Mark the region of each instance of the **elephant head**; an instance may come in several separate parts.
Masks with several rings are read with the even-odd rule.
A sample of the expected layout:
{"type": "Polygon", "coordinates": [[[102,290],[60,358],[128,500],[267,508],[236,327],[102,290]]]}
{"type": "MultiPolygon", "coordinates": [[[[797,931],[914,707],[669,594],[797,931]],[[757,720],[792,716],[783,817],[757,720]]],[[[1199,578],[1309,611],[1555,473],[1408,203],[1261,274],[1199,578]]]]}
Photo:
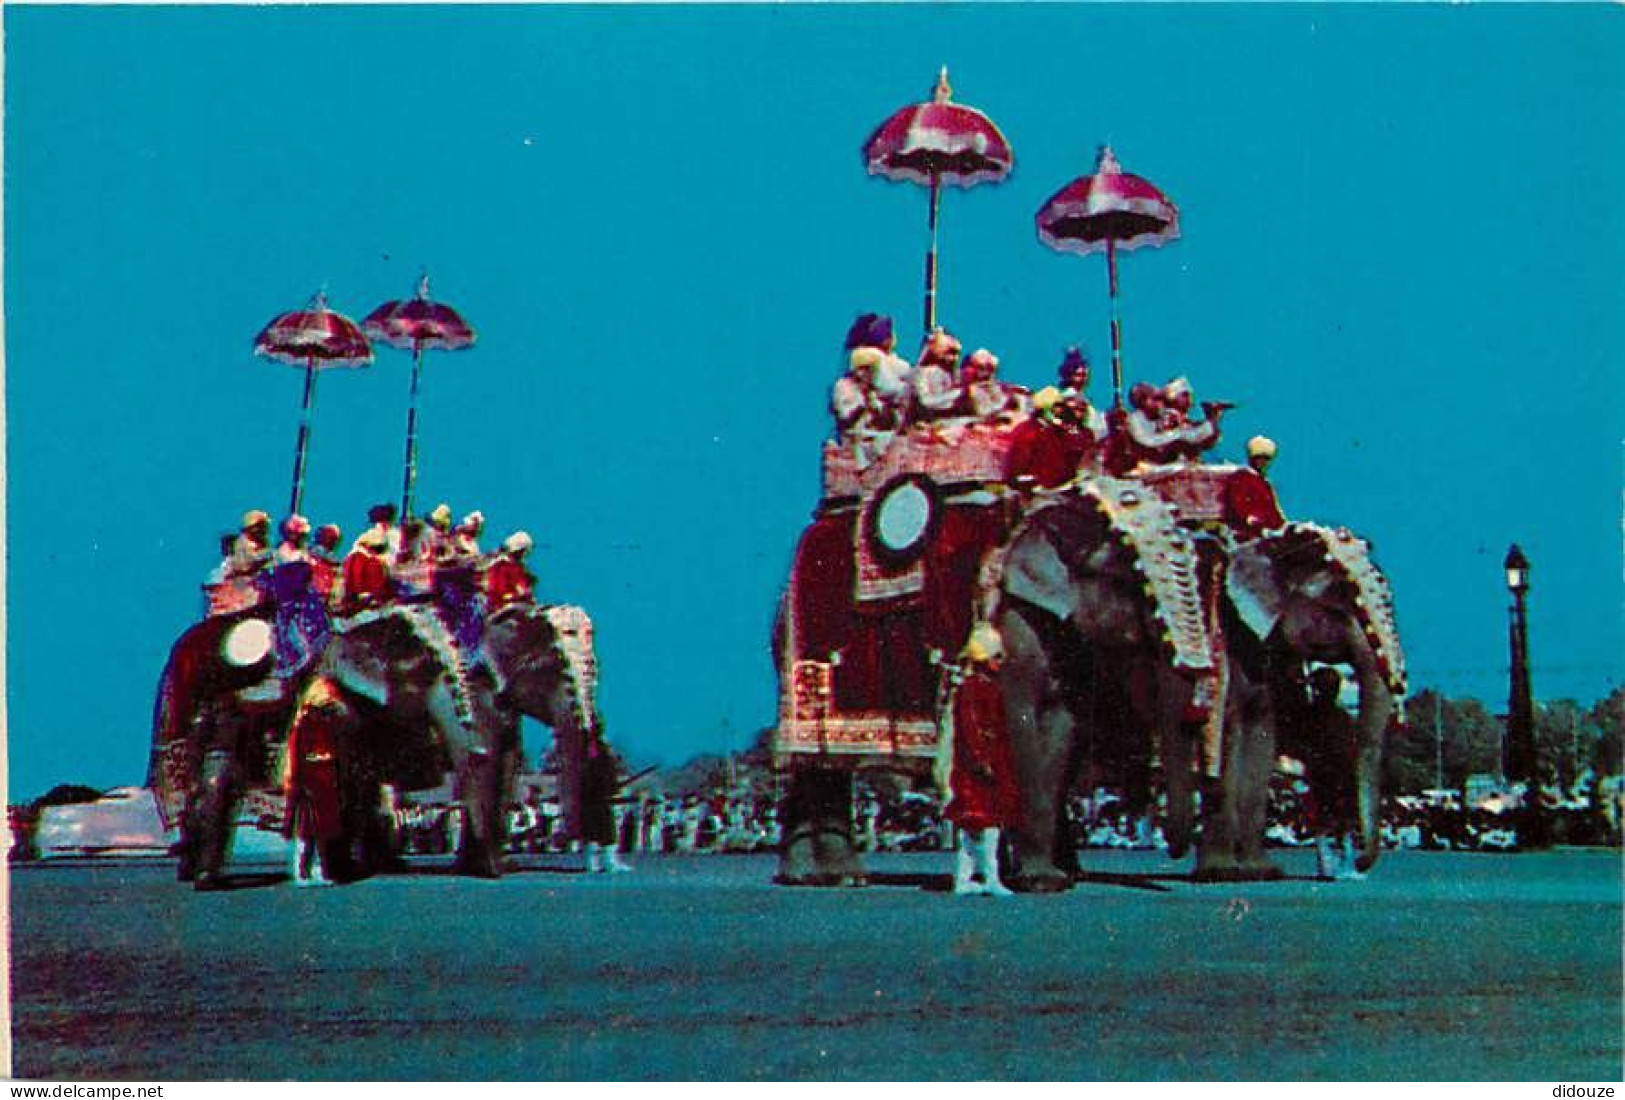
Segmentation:
{"type": "Polygon", "coordinates": [[[1195,738],[1185,718],[1199,677],[1212,671],[1195,545],[1159,498],[1132,483],[1096,477],[1030,511],[991,566],[999,574],[992,620],[1004,638],[1006,658],[1000,675],[1025,817],[1013,837],[1020,868],[1017,884],[1041,890],[1062,888],[1069,880],[1070,847],[1063,844],[1065,798],[1084,758],[1114,755],[1145,770],[1153,745],[1161,756],[1168,788],[1167,838],[1175,855],[1183,853],[1193,830],[1195,738]]]}
{"type": "Polygon", "coordinates": [[[1353,760],[1360,848],[1357,869],[1367,870],[1379,858],[1380,783],[1384,738],[1398,698],[1404,697],[1406,672],[1395,623],[1390,585],[1371,560],[1369,545],[1345,530],[1294,522],[1280,531],[1241,545],[1232,556],[1226,584],[1230,615],[1230,684],[1226,721],[1226,760],[1222,810],[1213,844],[1204,841],[1203,863],[1227,869],[1233,853],[1241,865],[1263,864],[1260,848],[1268,780],[1275,760],[1276,726],[1286,715],[1302,714],[1301,669],[1309,661],[1350,666],[1359,692],[1353,760]]]}
{"type": "Polygon", "coordinates": [[[554,731],[556,752],[560,766],[559,795],[566,826],[573,836],[580,828],[579,787],[588,738],[596,723],[596,667],[591,620],[581,608],[566,605],[542,606],[514,602],[498,611],[487,621],[482,645],[500,683],[500,701],[507,707],[549,725],[554,731]]]}

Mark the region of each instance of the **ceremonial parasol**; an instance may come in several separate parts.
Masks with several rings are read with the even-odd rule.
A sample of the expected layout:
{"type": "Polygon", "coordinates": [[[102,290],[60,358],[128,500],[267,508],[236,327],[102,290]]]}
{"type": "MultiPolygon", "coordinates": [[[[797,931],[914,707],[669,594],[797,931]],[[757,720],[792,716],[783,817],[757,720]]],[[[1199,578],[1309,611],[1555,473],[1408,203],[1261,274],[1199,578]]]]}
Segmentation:
{"type": "Polygon", "coordinates": [[[993,122],[983,112],[952,102],[947,68],[942,68],[932,101],[907,106],[893,114],[870,136],[863,149],[869,174],[929,185],[929,225],[932,240],[926,260],[924,318],[927,335],[936,327],[937,239],[941,186],[946,182],[968,188],[982,182],[1003,180],[1014,163],[1009,143],[993,122]]]}
{"type": "Polygon", "coordinates": [[[1104,251],[1107,256],[1111,305],[1111,324],[1114,406],[1122,406],[1121,330],[1118,309],[1117,251],[1162,244],[1179,236],[1178,209],[1158,188],[1142,178],[1123,172],[1109,147],[1102,147],[1095,174],[1074,180],[1046,202],[1035,217],[1039,236],[1046,245],[1061,251],[1082,254],[1104,251]]]}
{"type": "Polygon", "coordinates": [[[300,514],[316,373],[318,368],[365,366],[372,361],[371,347],[366,337],[352,320],[327,308],[324,290],[316,295],[309,308],[285,313],[270,321],[254,340],[254,353],[305,369],[302,411],[296,447],[290,515],[300,514]]]}
{"type": "Polygon", "coordinates": [[[387,302],[377,308],[363,320],[362,326],[366,333],[394,347],[413,350],[414,355],[411,382],[401,513],[403,521],[411,515],[411,500],[416,470],[416,432],[417,400],[424,349],[461,350],[472,346],[477,338],[474,330],[454,308],[429,299],[429,277],[424,273],[414,298],[387,302]]]}

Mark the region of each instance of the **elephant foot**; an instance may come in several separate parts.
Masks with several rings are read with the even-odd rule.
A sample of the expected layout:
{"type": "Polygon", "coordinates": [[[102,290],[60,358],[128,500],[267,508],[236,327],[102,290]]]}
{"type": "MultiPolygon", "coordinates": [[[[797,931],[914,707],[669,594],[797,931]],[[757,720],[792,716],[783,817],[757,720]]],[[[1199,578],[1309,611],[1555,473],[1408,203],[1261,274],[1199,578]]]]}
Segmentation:
{"type": "Polygon", "coordinates": [[[776,885],[795,887],[834,887],[844,885],[843,876],[837,874],[821,872],[813,872],[792,874],[780,871],[773,880],[776,885]]]}
{"type": "Polygon", "coordinates": [[[1257,864],[1211,864],[1204,866],[1199,865],[1193,872],[1191,877],[1194,882],[1240,882],[1275,881],[1284,878],[1284,871],[1277,865],[1268,861],[1257,864]]]}
{"type": "Polygon", "coordinates": [[[470,858],[466,859],[460,857],[454,864],[455,873],[462,876],[489,879],[496,879],[500,877],[500,869],[494,860],[486,858],[470,858]]]}
{"type": "Polygon", "coordinates": [[[215,872],[206,871],[195,874],[192,880],[194,892],[213,892],[225,890],[229,887],[223,875],[215,872]]]}
{"type": "Polygon", "coordinates": [[[1065,892],[1072,887],[1072,878],[1059,870],[1049,869],[1021,873],[1011,879],[1009,884],[1016,892],[1023,893],[1052,894],[1065,892]]]}

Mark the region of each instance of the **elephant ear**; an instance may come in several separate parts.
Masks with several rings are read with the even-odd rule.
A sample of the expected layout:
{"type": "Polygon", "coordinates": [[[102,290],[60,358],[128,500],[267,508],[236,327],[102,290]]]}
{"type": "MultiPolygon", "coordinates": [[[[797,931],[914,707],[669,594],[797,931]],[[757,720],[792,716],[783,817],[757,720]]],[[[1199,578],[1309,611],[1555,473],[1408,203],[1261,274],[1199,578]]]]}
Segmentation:
{"type": "Polygon", "coordinates": [[[1047,526],[1035,524],[1029,527],[1023,536],[1018,536],[1004,564],[1001,586],[1006,593],[1033,605],[1064,621],[1070,620],[1078,610],[1079,594],[1071,571],[1058,551],[1047,526]]]}
{"type": "Polygon", "coordinates": [[[382,645],[369,643],[366,631],[359,630],[336,636],[330,644],[327,654],[328,673],[347,695],[370,702],[379,708],[388,704],[388,658],[382,645]]]}
{"type": "Polygon", "coordinates": [[[1261,640],[1268,638],[1283,614],[1284,600],[1272,561],[1265,552],[1262,540],[1242,545],[1232,556],[1226,576],[1226,588],[1230,603],[1243,623],[1261,640]]]}

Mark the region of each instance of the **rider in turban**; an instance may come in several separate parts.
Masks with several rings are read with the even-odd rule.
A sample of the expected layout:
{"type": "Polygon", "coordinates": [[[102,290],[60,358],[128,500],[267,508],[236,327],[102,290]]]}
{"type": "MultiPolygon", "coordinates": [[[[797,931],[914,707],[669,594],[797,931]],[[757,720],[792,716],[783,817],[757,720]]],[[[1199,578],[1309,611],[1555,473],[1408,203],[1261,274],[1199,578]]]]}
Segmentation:
{"type": "Polygon", "coordinates": [[[488,609],[493,612],[513,602],[534,602],[536,579],[525,564],[525,559],[534,544],[527,532],[519,531],[509,536],[504,542],[502,549],[486,570],[485,584],[488,609]]]}

